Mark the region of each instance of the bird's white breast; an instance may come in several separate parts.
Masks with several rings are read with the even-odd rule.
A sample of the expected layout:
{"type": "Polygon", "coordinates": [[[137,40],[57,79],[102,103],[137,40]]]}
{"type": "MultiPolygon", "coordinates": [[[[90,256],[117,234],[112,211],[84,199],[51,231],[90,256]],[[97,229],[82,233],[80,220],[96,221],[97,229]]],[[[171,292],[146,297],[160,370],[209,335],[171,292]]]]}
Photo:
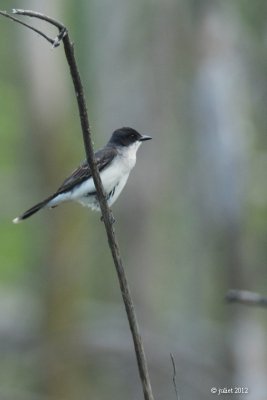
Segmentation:
{"type": "Polygon", "coordinates": [[[127,148],[123,148],[118,150],[118,154],[113,161],[110,166],[101,173],[101,177],[104,188],[107,193],[111,190],[117,185],[123,188],[126,182],[131,171],[136,163],[136,153],[141,143],[138,142],[133,144],[127,148]]]}

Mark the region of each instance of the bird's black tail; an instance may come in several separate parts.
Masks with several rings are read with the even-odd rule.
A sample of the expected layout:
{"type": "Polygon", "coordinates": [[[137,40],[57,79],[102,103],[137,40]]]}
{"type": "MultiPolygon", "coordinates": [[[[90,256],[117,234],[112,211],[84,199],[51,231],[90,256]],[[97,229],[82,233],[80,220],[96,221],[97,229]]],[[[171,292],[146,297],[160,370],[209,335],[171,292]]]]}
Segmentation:
{"type": "Polygon", "coordinates": [[[18,223],[28,218],[46,206],[55,196],[56,195],[52,195],[41,202],[35,205],[26,211],[21,215],[13,220],[13,223],[18,223]]]}

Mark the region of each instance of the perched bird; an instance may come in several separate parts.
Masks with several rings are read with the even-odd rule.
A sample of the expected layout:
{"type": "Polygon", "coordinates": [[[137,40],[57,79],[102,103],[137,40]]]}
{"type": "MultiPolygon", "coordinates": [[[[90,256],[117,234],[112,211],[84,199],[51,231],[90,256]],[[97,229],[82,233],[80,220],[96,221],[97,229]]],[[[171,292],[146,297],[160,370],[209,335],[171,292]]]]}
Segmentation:
{"type": "MultiPolygon", "coordinates": [[[[107,145],[95,153],[96,163],[98,167],[104,190],[109,207],[116,201],[127,181],[130,173],[136,162],[136,154],[139,147],[143,141],[150,140],[151,136],[142,135],[132,128],[124,127],[114,131],[107,145]]],[[[100,208],[90,168],[85,160],[62,184],[55,193],[26,211],[20,216],[13,220],[14,223],[18,223],[34,214],[44,208],[55,207],[60,204],[67,201],[76,201],[95,210],[100,211],[100,208]]]]}

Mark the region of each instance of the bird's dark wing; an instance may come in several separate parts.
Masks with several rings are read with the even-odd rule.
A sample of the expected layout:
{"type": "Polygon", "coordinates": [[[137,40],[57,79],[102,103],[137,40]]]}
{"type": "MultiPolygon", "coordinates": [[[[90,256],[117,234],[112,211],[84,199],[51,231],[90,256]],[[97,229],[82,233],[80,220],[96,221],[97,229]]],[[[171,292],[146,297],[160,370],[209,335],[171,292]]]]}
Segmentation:
{"type": "MultiPolygon", "coordinates": [[[[87,162],[88,161],[84,161],[78,168],[74,170],[72,174],[67,178],[64,181],[55,194],[59,194],[67,192],[91,177],[92,177],[91,170],[87,162]]],[[[111,147],[105,147],[95,153],[96,163],[100,172],[106,168],[112,161],[117,154],[116,148],[111,147]]]]}

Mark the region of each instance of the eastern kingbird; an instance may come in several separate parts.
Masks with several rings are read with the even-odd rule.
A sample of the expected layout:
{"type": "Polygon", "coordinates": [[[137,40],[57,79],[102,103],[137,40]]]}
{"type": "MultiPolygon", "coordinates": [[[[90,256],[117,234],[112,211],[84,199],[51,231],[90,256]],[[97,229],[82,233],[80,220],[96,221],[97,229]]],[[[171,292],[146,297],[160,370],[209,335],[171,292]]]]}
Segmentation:
{"type": "MultiPolygon", "coordinates": [[[[107,145],[95,153],[95,157],[108,204],[110,206],[116,201],[127,181],[130,173],[136,162],[136,153],[142,141],[151,140],[150,136],[140,134],[134,129],[128,127],[124,127],[114,131],[107,145]]],[[[14,223],[18,223],[34,214],[43,208],[55,207],[63,202],[70,201],[76,201],[95,210],[100,211],[100,208],[95,187],[90,168],[86,160],[62,183],[62,184],[55,193],[31,208],[18,217],[13,220],[14,223]]]]}

